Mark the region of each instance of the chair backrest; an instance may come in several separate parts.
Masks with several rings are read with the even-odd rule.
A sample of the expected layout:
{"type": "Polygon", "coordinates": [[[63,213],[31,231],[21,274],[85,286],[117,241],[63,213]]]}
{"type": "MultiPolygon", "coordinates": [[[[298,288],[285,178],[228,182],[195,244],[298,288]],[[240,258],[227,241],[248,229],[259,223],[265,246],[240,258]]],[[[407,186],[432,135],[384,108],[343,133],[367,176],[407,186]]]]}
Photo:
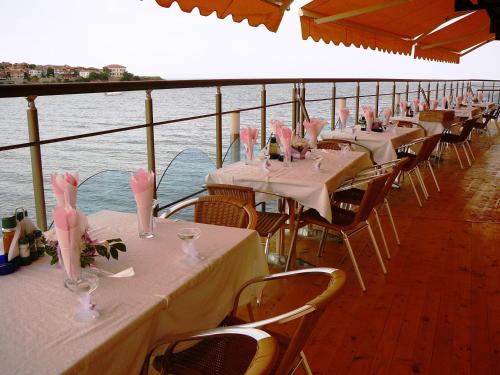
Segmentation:
{"type": "Polygon", "coordinates": [[[221,195],[236,198],[249,203],[250,204],[255,207],[255,193],[252,188],[234,185],[220,184],[207,184],[206,188],[209,195],[221,195]]]}
{"type": "Polygon", "coordinates": [[[285,352],[281,357],[281,360],[273,374],[280,375],[289,374],[293,368],[300,353],[313,330],[318,320],[335,295],[341,288],[345,281],[345,273],[341,270],[330,268],[312,268],[274,274],[254,279],[249,281],[242,286],[236,297],[231,316],[235,315],[238,308],[240,296],[244,289],[250,285],[261,282],[266,282],[267,286],[271,280],[275,280],[307,275],[315,276],[322,275],[329,278],[328,286],[322,293],[302,306],[291,311],[263,320],[240,325],[242,327],[262,328],[275,324],[284,324],[294,320],[298,320],[298,324],[290,338],[290,340],[285,352]]]}
{"type": "Polygon", "coordinates": [[[373,178],[367,182],[367,187],[360,203],[358,211],[356,212],[356,216],[353,222],[350,226],[356,226],[359,222],[367,220],[371,213],[374,207],[378,202],[380,198],[381,193],[387,181],[391,177],[391,173],[386,173],[379,176],[373,178]]]}
{"type": "Polygon", "coordinates": [[[320,149],[337,150],[341,150],[340,144],[345,144],[349,146],[350,149],[351,147],[351,143],[349,140],[333,139],[328,139],[320,141],[317,144],[317,148],[320,149]]]}
{"type": "Polygon", "coordinates": [[[247,202],[235,198],[218,195],[210,195],[191,199],[180,203],[172,207],[167,214],[160,216],[163,218],[168,218],[183,209],[190,206],[194,206],[194,222],[201,223],[209,224],[232,227],[255,229],[257,220],[257,215],[254,207],[247,202]]]}
{"type": "Polygon", "coordinates": [[[396,161],[387,168],[382,167],[381,169],[386,172],[390,173],[389,177],[386,182],[376,201],[376,205],[383,203],[385,198],[391,189],[394,182],[404,166],[409,162],[409,158],[405,157],[396,161]]]}
{"type": "Polygon", "coordinates": [[[418,150],[416,158],[412,161],[410,161],[408,165],[416,165],[428,159],[436,147],[440,140],[442,135],[443,134],[439,133],[425,138],[424,139],[419,150],[418,150]]]}
{"type": "Polygon", "coordinates": [[[476,121],[477,120],[473,118],[466,121],[462,126],[462,128],[459,135],[459,142],[464,142],[469,136],[473,128],[476,121]]]}

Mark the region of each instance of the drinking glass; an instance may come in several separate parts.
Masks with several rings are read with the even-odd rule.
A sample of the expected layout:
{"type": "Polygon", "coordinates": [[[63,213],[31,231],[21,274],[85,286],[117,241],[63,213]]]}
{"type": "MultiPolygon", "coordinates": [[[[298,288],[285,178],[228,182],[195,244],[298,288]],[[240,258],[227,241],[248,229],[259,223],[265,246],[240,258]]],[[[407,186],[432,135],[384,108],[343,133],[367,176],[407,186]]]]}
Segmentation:
{"type": "Polygon", "coordinates": [[[144,207],[137,206],[137,213],[138,229],[139,237],[145,239],[154,238],[154,228],[153,213],[157,202],[156,200],[152,200],[151,206],[149,211],[144,207]]]}
{"type": "Polygon", "coordinates": [[[245,163],[246,165],[250,165],[253,159],[253,145],[248,146],[250,145],[245,144],[244,146],[245,148],[245,154],[246,158],[245,163]]]}
{"type": "Polygon", "coordinates": [[[339,146],[340,147],[342,156],[346,156],[349,151],[350,151],[350,147],[349,144],[345,143],[340,143],[339,146]]]}
{"type": "Polygon", "coordinates": [[[201,260],[205,258],[200,253],[196,248],[194,242],[199,238],[201,234],[201,230],[198,228],[181,228],[177,234],[178,238],[182,240],[182,244],[181,247],[183,252],[187,255],[192,258],[196,258],[201,260]]]}
{"type": "Polygon", "coordinates": [[[290,167],[291,165],[291,149],[286,149],[284,152],[284,161],[283,165],[286,167],[290,167]]]}
{"type": "Polygon", "coordinates": [[[95,305],[91,303],[91,294],[97,289],[99,280],[97,275],[88,270],[82,269],[79,277],[75,280],[67,279],[65,282],[65,286],[70,290],[77,295],[80,303],[80,310],[73,316],[74,320],[78,322],[87,323],[97,319],[100,315],[98,311],[94,309],[95,305]]]}
{"type": "Polygon", "coordinates": [[[321,167],[321,162],[322,164],[323,157],[319,155],[314,155],[313,158],[313,169],[319,171],[321,167]]]}

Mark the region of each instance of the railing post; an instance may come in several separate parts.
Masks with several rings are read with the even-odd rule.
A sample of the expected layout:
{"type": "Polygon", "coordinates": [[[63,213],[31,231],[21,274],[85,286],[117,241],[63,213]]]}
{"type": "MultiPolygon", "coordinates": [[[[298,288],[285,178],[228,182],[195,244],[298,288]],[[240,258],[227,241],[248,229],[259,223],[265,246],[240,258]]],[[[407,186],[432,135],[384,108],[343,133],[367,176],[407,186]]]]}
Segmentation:
{"type": "Polygon", "coordinates": [[[292,91],[292,130],[295,135],[297,119],[297,101],[296,97],[297,93],[297,88],[296,83],[294,83],[292,91]]]}
{"type": "Polygon", "coordinates": [[[232,112],[230,116],[230,135],[231,153],[232,161],[235,162],[240,161],[240,146],[241,148],[240,141],[240,112],[232,112]]]}
{"type": "MultiPolygon", "coordinates": [[[[38,226],[42,231],[46,231],[47,229],[46,207],[44,193],[43,171],[42,167],[41,152],[40,145],[34,145],[30,147],[32,174],[33,187],[36,211],[36,218],[38,226]]],[[[40,142],[37,109],[35,103],[36,96],[29,96],[26,98],[28,102],[27,115],[29,134],[29,142],[40,142]]]]}
{"type": "Polygon", "coordinates": [[[492,89],[491,94],[492,94],[491,99],[492,100],[488,99],[489,102],[494,102],[495,93],[494,89],[495,91],[495,82],[492,83],[492,89]]]}
{"type": "Polygon", "coordinates": [[[392,99],[391,107],[392,111],[392,113],[395,113],[395,104],[396,88],[396,83],[394,80],[393,84],[392,99]]]}
{"type": "MultiPolygon", "coordinates": [[[[304,136],[304,130],[303,123],[305,119],[305,114],[303,113],[302,106],[299,106],[299,112],[300,132],[299,136],[303,138],[304,136]]],[[[301,84],[300,93],[300,98],[305,108],[306,105],[305,99],[306,93],[305,84],[303,83],[301,84]]]]}
{"type": "Polygon", "coordinates": [[[379,112],[379,94],[380,86],[378,80],[376,85],[375,102],[375,117],[377,117],[379,112]]]}
{"type": "Polygon", "coordinates": [[[221,115],[222,109],[222,97],[219,85],[216,90],[216,148],[216,167],[221,169],[223,160],[222,159],[222,113],[221,115]]]}
{"type": "MultiPolygon", "coordinates": [[[[431,83],[429,80],[427,90],[427,99],[430,101],[431,98],[431,83]]],[[[429,101],[429,105],[430,103],[429,101]]]]}
{"type": "Polygon", "coordinates": [[[436,82],[435,95],[435,100],[438,100],[438,98],[439,92],[438,94],[439,88],[439,82],[436,82]]]}
{"type": "Polygon", "coordinates": [[[421,83],[419,80],[418,84],[417,95],[417,99],[421,100],[420,99],[421,83]]]}
{"type": "Polygon", "coordinates": [[[355,115],[354,124],[358,124],[359,114],[359,109],[360,97],[359,99],[360,93],[360,85],[358,80],[356,90],[356,96],[355,111],[355,115]]]}
{"type": "Polygon", "coordinates": [[[464,87],[465,83],[466,82],[462,81],[461,95],[463,98],[464,92],[464,87]]]}
{"type": "Polygon", "coordinates": [[[262,85],[261,94],[261,145],[261,149],[265,147],[267,139],[266,128],[266,121],[267,111],[266,104],[267,106],[266,99],[266,88],[265,84],[262,85]]]}
{"type": "Polygon", "coordinates": [[[457,81],[456,84],[456,90],[455,97],[458,97],[459,89],[459,81],[457,81]]]}
{"type": "MultiPolygon", "coordinates": [[[[154,130],[153,126],[146,127],[147,147],[148,170],[154,172],[154,186],[156,187],[156,174],[155,153],[154,130]]],[[[154,120],[153,109],[153,103],[151,94],[152,89],[146,90],[145,105],[145,110],[146,124],[153,124],[154,120]]],[[[154,193],[154,197],[156,200],[156,188],[154,193]]]]}
{"type": "Polygon", "coordinates": [[[443,96],[447,96],[446,95],[447,82],[445,80],[443,88],[443,96]]]}
{"type": "Polygon", "coordinates": [[[409,97],[409,83],[407,80],[406,85],[406,99],[404,100],[408,101],[409,97]]]}
{"type": "Polygon", "coordinates": [[[336,85],[334,81],[332,88],[332,93],[331,112],[331,130],[335,130],[335,124],[336,106],[336,85]]]}

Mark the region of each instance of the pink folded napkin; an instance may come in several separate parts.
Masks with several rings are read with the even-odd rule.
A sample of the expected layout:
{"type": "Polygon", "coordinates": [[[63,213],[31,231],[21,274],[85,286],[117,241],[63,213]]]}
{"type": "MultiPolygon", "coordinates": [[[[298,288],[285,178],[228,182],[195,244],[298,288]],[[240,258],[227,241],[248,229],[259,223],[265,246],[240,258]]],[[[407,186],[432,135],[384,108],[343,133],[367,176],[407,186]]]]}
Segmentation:
{"type": "Polygon", "coordinates": [[[436,110],[438,108],[439,102],[436,100],[432,100],[431,99],[430,104],[432,110],[436,110]]]}
{"type": "Polygon", "coordinates": [[[361,110],[362,108],[363,113],[365,113],[369,110],[373,112],[373,107],[368,105],[361,105],[361,110]]]}
{"type": "Polygon", "coordinates": [[[420,102],[418,98],[414,98],[416,99],[413,99],[413,107],[415,112],[418,112],[419,110],[419,104],[420,102]]]}
{"type": "Polygon", "coordinates": [[[130,185],[133,192],[137,207],[138,219],[142,225],[141,228],[146,232],[150,232],[152,228],[150,228],[150,219],[153,207],[154,187],[154,173],[140,168],[130,177],[130,185]]]}
{"type": "Polygon", "coordinates": [[[346,107],[339,109],[339,117],[343,128],[345,128],[347,123],[347,120],[349,116],[349,109],[346,107]]]}
{"type": "Polygon", "coordinates": [[[455,107],[458,107],[456,108],[460,107],[461,103],[462,105],[462,98],[461,96],[457,96],[456,99],[456,103],[455,107]]]}
{"type": "Polygon", "coordinates": [[[477,95],[478,101],[481,102],[483,101],[484,94],[483,92],[479,92],[477,95]]]}
{"type": "Polygon", "coordinates": [[[392,114],[392,109],[388,107],[383,110],[384,124],[385,125],[387,125],[392,114]]]}
{"type": "Polygon", "coordinates": [[[405,115],[407,111],[408,107],[408,105],[406,101],[401,101],[399,105],[400,105],[401,115],[405,115]]]}
{"type": "Polygon", "coordinates": [[[314,149],[317,143],[317,138],[320,133],[327,122],[324,120],[315,118],[311,118],[310,121],[305,121],[304,120],[303,125],[305,129],[309,135],[311,139],[311,143],[314,149]]]}
{"type": "Polygon", "coordinates": [[[240,130],[240,138],[243,143],[245,147],[245,152],[247,161],[248,160],[252,160],[253,158],[253,149],[256,142],[257,137],[258,133],[258,129],[256,128],[247,127],[240,130]]]}
{"type": "Polygon", "coordinates": [[[446,96],[443,96],[441,99],[441,108],[444,109],[446,108],[446,103],[447,105],[448,100],[446,96]]]}
{"type": "Polygon", "coordinates": [[[279,129],[279,134],[278,132],[280,144],[282,149],[287,155],[291,156],[291,148],[292,136],[293,134],[291,129],[286,127],[283,127],[279,129]]]}
{"type": "Polygon", "coordinates": [[[366,125],[366,131],[369,132],[371,131],[375,116],[373,110],[367,108],[364,114],[365,115],[366,125]]]}
{"type": "Polygon", "coordinates": [[[76,206],[78,185],[79,175],[78,173],[71,173],[65,172],[64,174],[60,174],[56,173],[51,174],[51,182],[53,189],[54,196],[56,200],[56,206],[65,206],[66,202],[72,207],[75,208],[76,206]]]}
{"type": "Polygon", "coordinates": [[[81,267],[80,264],[80,245],[81,239],[87,228],[87,220],[84,214],[69,205],[63,206],[56,206],[53,210],[53,215],[56,234],[64,267],[67,275],[70,280],[75,281],[78,279],[81,267]]]}
{"type": "Polygon", "coordinates": [[[451,107],[451,105],[453,98],[451,95],[447,95],[449,96],[446,96],[447,108],[450,109],[451,107]]]}
{"type": "Polygon", "coordinates": [[[278,120],[271,120],[271,126],[272,132],[276,135],[278,134],[278,130],[283,127],[284,127],[284,123],[282,121],[278,120]]]}

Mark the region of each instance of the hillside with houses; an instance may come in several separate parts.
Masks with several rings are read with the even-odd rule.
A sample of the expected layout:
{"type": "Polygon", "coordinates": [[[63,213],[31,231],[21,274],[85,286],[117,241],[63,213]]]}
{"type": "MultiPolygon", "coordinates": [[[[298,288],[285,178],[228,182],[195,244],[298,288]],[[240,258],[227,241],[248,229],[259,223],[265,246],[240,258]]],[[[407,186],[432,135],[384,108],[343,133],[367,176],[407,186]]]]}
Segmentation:
{"type": "Polygon", "coordinates": [[[26,63],[20,63],[0,62],[0,84],[46,83],[69,82],[113,81],[126,81],[148,79],[162,79],[159,77],[139,77],[127,71],[125,66],[117,64],[111,64],[100,68],[63,65],[41,65],[26,63]]]}

